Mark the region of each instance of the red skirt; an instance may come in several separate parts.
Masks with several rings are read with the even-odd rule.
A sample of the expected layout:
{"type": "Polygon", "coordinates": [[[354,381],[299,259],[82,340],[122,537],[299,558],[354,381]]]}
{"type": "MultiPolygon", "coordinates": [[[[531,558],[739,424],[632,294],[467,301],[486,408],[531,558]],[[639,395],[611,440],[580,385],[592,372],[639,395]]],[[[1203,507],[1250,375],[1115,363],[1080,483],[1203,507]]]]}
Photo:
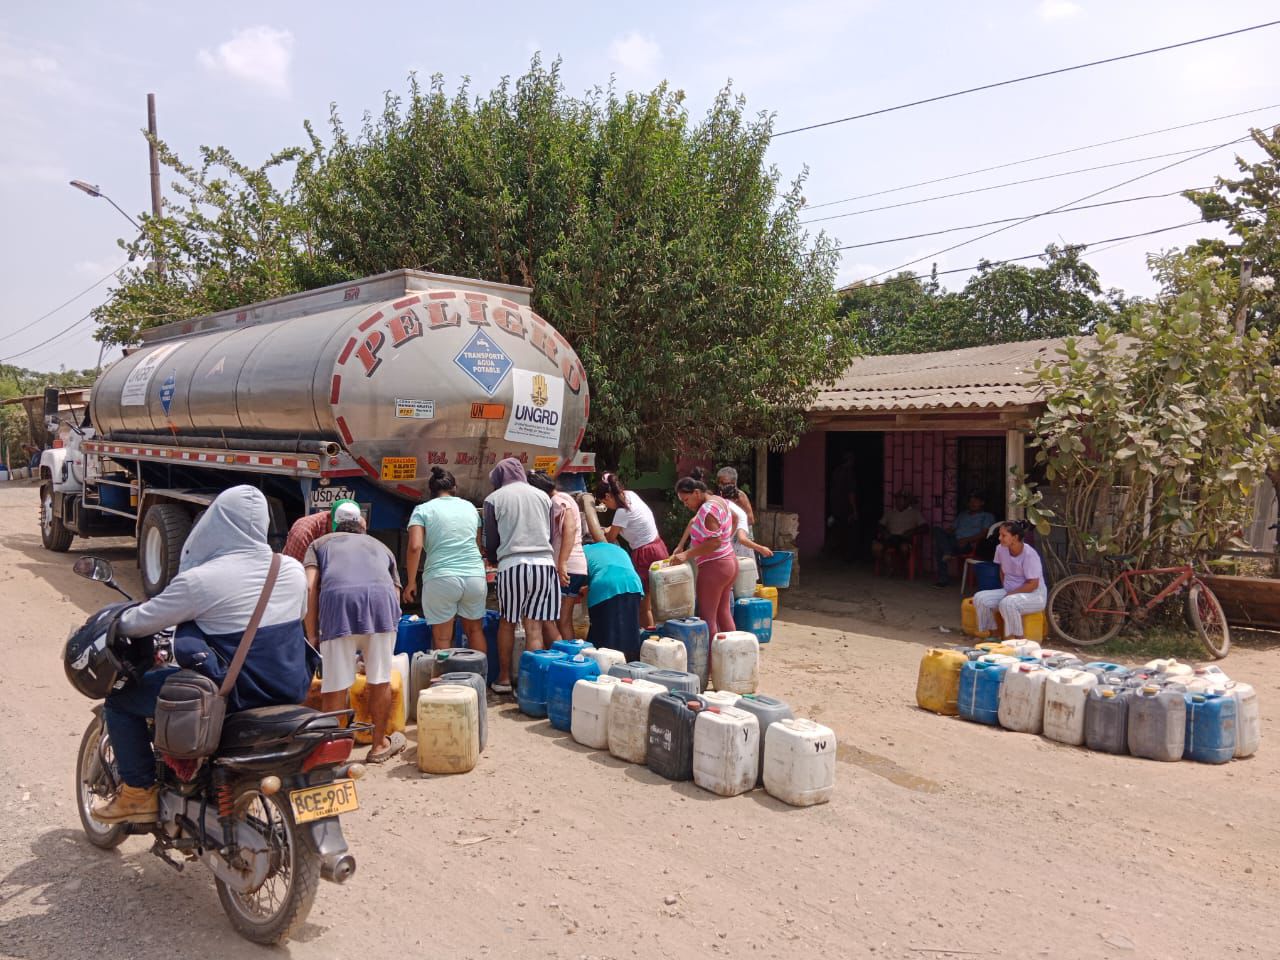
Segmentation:
{"type": "Polygon", "coordinates": [[[647,593],[649,583],[650,564],[669,558],[669,552],[667,547],[660,537],[646,545],[633,550],[631,556],[632,562],[647,593]]]}

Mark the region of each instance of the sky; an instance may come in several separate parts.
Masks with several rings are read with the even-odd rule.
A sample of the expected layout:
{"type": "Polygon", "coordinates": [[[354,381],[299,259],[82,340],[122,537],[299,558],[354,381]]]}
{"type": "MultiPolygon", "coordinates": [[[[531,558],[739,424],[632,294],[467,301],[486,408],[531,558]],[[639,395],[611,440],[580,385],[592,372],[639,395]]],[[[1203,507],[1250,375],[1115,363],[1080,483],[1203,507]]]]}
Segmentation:
{"type": "MultiPolygon", "coordinates": [[[[1275,2],[1252,0],[1210,5],[1196,0],[977,0],[967,3],[816,0],[622,4],[492,2],[481,7],[386,1],[355,17],[349,4],[302,2],[191,4],[67,1],[7,6],[0,16],[0,270],[9,299],[0,316],[0,361],[45,370],[93,366],[100,357],[90,321],[75,323],[108,296],[131,226],[109,203],[72,189],[71,178],[92,183],[134,217],[150,209],[146,124],[146,93],[156,94],[159,133],[183,158],[196,159],[199,145],[220,145],[255,166],[278,148],[303,142],[305,119],[323,130],[332,103],[350,124],[407,85],[408,74],[443,74],[450,89],[469,76],[473,91],[487,91],[502,75],[520,75],[535,52],[562,59],[567,91],[576,95],[613,77],[621,88],[648,90],[662,80],[683,91],[695,121],[727,81],[782,131],[979,85],[1258,24],[1277,17],[1275,2]]],[[[1197,211],[1175,192],[1235,174],[1234,155],[1259,156],[1252,143],[1192,154],[1280,122],[1280,72],[1274,69],[1280,26],[1247,34],[775,138],[769,156],[786,182],[806,172],[807,219],[853,213],[809,224],[849,245],[1044,212],[1106,189],[1088,203],[1139,196],[1175,195],[1040,218],[943,252],[996,226],[845,250],[836,282],[847,284],[919,259],[914,269],[946,271],[1039,252],[1049,243],[1094,243],[1087,257],[1105,285],[1136,294],[1153,293],[1146,255],[1218,233],[1201,224],[1114,244],[1097,242],[1194,221],[1197,211]],[[905,190],[894,188],[1243,111],[1242,116],[905,190]],[[1108,168],[987,191],[980,188],[1105,164],[1108,168]],[[893,205],[964,191],[964,195],[870,212],[866,208],[893,205]]],[[[958,289],[968,273],[944,275],[946,286],[958,289]]]]}

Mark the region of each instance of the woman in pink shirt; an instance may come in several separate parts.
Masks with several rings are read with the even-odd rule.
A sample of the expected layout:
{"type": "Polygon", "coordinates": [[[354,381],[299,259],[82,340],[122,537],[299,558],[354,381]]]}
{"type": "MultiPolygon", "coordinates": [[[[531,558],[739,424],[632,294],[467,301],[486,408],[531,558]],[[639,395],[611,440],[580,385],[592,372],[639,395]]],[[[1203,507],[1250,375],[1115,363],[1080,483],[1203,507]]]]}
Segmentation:
{"type": "Polygon", "coordinates": [[[699,617],[705,621],[712,635],[734,630],[732,589],[738,566],[733,546],[734,521],[727,504],[721,497],[710,494],[702,481],[686,476],[676,484],[676,493],[683,504],[695,514],[690,530],[690,549],[673,554],[672,561],[680,563],[692,558],[697,564],[696,604],[699,617]]]}

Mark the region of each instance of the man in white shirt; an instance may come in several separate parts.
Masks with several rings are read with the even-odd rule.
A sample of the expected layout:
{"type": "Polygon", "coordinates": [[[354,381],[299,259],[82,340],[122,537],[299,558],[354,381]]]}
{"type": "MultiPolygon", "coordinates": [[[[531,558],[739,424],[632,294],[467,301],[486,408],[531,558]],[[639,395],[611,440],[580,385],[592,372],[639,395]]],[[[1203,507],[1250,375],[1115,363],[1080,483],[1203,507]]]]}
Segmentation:
{"type": "Polygon", "coordinates": [[[894,508],[885,512],[881,519],[876,541],[872,543],[872,551],[881,572],[887,575],[893,572],[900,556],[904,562],[909,559],[915,535],[927,531],[928,527],[922,514],[916,505],[914,495],[905,489],[899,491],[894,497],[894,508]]]}

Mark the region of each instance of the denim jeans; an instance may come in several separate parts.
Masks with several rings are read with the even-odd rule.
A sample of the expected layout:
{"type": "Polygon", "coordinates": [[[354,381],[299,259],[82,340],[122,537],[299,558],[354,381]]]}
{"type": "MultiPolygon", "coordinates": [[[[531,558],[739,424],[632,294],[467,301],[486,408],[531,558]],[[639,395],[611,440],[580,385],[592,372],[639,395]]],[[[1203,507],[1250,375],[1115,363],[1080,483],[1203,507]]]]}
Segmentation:
{"type": "Polygon", "coordinates": [[[156,762],[147,721],[154,716],[158,694],[166,678],[178,669],[172,665],[147,671],[138,682],[108,696],[104,704],[104,717],[119,774],[124,783],[132,787],[148,788],[154,783],[156,762]]]}

